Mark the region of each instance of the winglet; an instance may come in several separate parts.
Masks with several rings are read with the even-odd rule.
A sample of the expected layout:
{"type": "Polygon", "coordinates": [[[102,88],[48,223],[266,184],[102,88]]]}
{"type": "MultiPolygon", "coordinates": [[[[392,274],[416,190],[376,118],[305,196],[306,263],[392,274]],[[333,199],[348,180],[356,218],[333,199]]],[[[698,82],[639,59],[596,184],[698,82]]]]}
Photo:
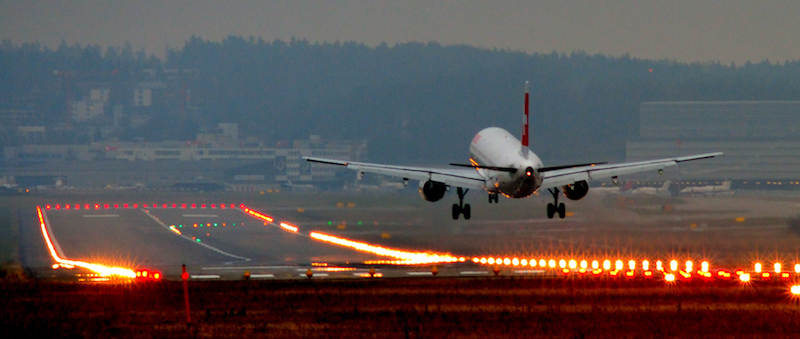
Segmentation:
{"type": "Polygon", "coordinates": [[[529,146],[529,136],[528,132],[529,128],[529,83],[527,80],[525,83],[524,116],[523,117],[523,125],[521,139],[521,155],[526,159],[528,158],[529,146]]]}

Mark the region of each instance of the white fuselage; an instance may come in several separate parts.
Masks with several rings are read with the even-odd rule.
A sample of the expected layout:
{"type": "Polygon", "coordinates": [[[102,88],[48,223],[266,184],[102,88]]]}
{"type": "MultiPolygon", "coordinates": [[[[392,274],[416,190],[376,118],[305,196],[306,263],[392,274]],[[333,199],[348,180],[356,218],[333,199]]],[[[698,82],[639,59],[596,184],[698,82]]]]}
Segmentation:
{"type": "Polygon", "coordinates": [[[514,168],[518,169],[515,173],[486,169],[477,169],[486,180],[485,190],[494,193],[499,193],[511,198],[521,198],[529,196],[539,188],[543,179],[537,170],[543,166],[542,161],[532,152],[525,147],[521,147],[521,142],[507,131],[497,127],[490,127],[482,130],[475,135],[470,146],[470,157],[473,165],[491,167],[514,168]],[[527,174],[529,168],[531,173],[527,174]]]}

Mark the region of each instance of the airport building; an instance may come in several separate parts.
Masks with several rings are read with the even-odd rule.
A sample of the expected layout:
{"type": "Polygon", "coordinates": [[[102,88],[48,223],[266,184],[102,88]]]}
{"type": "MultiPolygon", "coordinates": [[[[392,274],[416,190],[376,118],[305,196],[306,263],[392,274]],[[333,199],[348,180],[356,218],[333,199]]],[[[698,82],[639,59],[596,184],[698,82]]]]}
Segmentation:
{"type": "Polygon", "coordinates": [[[362,141],[324,141],[316,135],[308,139],[267,144],[253,140],[238,141],[238,130],[235,124],[221,124],[218,129],[198,135],[197,140],[188,142],[170,141],[157,143],[104,141],[85,145],[24,145],[5,148],[2,175],[14,178],[17,184],[24,187],[53,185],[57,182],[66,186],[85,188],[147,187],[152,188],[168,188],[172,187],[201,188],[208,184],[223,185],[232,191],[259,191],[287,184],[312,185],[339,185],[337,175],[343,168],[304,161],[301,156],[315,156],[350,161],[360,161],[366,154],[366,143],[362,141]]]}
{"type": "Polygon", "coordinates": [[[725,101],[721,102],[645,102],[640,105],[640,131],[638,139],[626,142],[626,161],[634,161],[715,152],[725,152],[724,156],[708,160],[679,164],[679,176],[688,180],[733,180],[741,185],[788,185],[800,187],[800,116],[800,101],[725,101]]]}

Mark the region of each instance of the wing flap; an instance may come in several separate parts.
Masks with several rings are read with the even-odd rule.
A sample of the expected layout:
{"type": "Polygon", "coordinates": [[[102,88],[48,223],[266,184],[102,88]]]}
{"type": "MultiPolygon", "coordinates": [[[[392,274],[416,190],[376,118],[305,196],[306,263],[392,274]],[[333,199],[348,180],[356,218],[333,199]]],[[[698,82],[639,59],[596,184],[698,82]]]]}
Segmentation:
{"type": "Polygon", "coordinates": [[[608,178],[615,176],[663,169],[667,167],[674,166],[678,163],[682,162],[712,158],[724,154],[720,152],[672,158],[661,159],[619,164],[591,165],[554,170],[545,172],[543,182],[540,189],[546,189],[568,185],[585,180],[587,181],[608,178]]]}

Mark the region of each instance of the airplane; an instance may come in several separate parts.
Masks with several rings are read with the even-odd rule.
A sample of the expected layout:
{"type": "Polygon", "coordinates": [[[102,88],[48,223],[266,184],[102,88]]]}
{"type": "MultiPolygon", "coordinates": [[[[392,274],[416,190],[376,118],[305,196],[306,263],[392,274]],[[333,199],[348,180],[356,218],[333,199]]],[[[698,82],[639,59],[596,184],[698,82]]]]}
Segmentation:
{"type": "Polygon", "coordinates": [[[633,180],[628,180],[624,186],[615,185],[608,187],[595,187],[591,188],[591,192],[599,194],[609,195],[614,194],[626,193],[632,189],[634,183],[633,180]]]}
{"type": "Polygon", "coordinates": [[[449,164],[457,168],[442,168],[414,167],[347,161],[309,156],[301,157],[307,161],[325,164],[344,166],[357,172],[358,179],[366,172],[402,178],[404,186],[408,184],[409,180],[419,180],[419,192],[423,199],[432,202],[440,200],[451,187],[457,187],[458,203],[452,205],[452,217],[456,221],[462,214],[465,220],[471,218],[471,209],[469,204],[464,204],[464,197],[470,189],[485,190],[488,194],[489,203],[499,203],[499,195],[515,199],[528,197],[539,190],[548,190],[553,197],[554,202],[547,205],[547,215],[551,220],[556,214],[563,219],[566,214],[565,203],[559,203],[559,192],[571,200],[579,200],[589,192],[589,180],[609,178],[616,184],[619,175],[648,171],[652,170],[662,173],[663,169],[684,162],[712,158],[723,154],[719,152],[618,164],[590,163],[563,166],[545,167],[540,158],[529,149],[529,83],[525,82],[524,112],[521,137],[519,140],[506,130],[498,127],[488,127],[478,132],[473,138],[469,147],[470,155],[470,164],[449,164]]]}
{"type": "Polygon", "coordinates": [[[630,194],[635,195],[650,195],[665,194],[670,192],[669,188],[671,184],[671,180],[666,180],[662,186],[657,188],[658,187],[641,187],[631,190],[630,194]]]}
{"type": "Polygon", "coordinates": [[[726,180],[720,185],[697,186],[693,187],[686,187],[680,190],[680,194],[690,194],[697,195],[695,194],[710,195],[719,194],[732,193],[731,188],[732,180],[726,180]]]}

